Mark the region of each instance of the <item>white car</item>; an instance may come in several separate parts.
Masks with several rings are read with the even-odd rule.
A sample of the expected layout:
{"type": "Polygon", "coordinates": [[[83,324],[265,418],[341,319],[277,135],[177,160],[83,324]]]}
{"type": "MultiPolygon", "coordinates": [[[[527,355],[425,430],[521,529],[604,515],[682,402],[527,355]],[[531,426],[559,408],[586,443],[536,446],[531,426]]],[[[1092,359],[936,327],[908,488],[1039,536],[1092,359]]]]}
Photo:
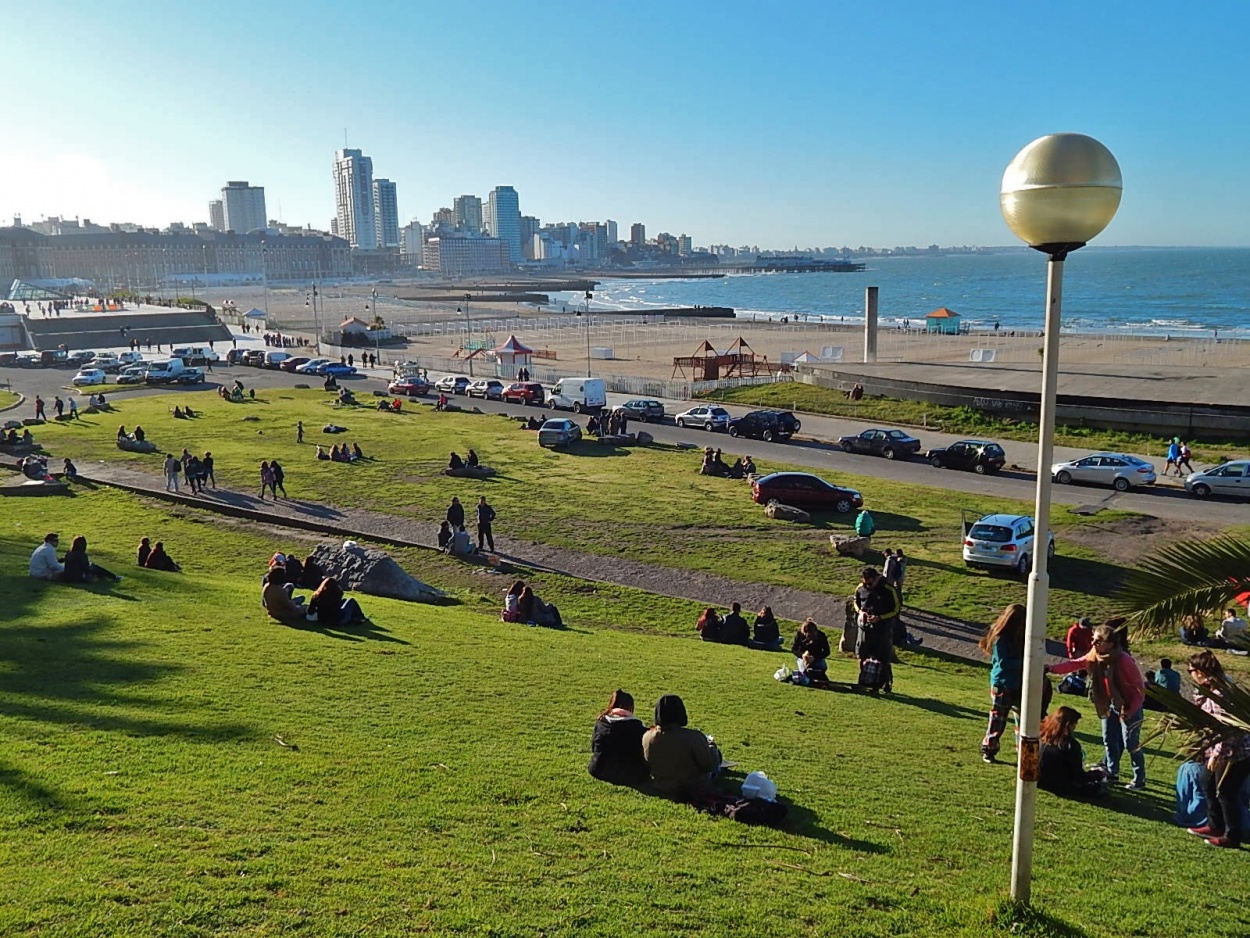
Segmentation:
{"type": "Polygon", "coordinates": [[[1250,460],[1238,460],[1227,462],[1212,468],[1192,473],[1185,478],[1184,487],[1196,497],[1203,498],[1213,495],[1219,495],[1246,498],[1250,495],[1250,460]]]}
{"type": "MultiPolygon", "coordinates": [[[[1001,514],[991,514],[972,522],[965,519],[962,556],[967,567],[1010,569],[1022,576],[1027,576],[1031,569],[1035,538],[1035,525],[1032,517],[1001,514]]],[[[1053,557],[1055,550],[1053,531],[1048,538],[1048,557],[1053,557]]]]}
{"type": "Polygon", "coordinates": [[[480,379],[471,383],[466,390],[467,397],[481,397],[487,400],[500,400],[505,386],[497,379],[480,379]]]}
{"type": "Polygon", "coordinates": [[[134,365],[142,363],[144,360],[142,353],[134,350],[121,352],[117,357],[123,364],[134,365]]]}
{"type": "Polygon", "coordinates": [[[722,430],[727,430],[731,415],[722,407],[714,405],[699,405],[676,415],[675,419],[676,427],[685,428],[690,426],[699,427],[707,431],[722,430]]]}
{"type": "Polygon", "coordinates": [[[1051,470],[1052,478],[1061,485],[1077,482],[1112,486],[1116,491],[1124,492],[1137,485],[1153,485],[1156,481],[1156,473],[1153,465],[1135,456],[1121,453],[1099,453],[1073,460],[1054,464],[1051,470]]]}
{"type": "Polygon", "coordinates": [[[72,383],[76,386],[83,386],[102,385],[106,383],[106,373],[102,370],[97,368],[81,369],[72,379],[72,383]]]}
{"type": "Polygon", "coordinates": [[[330,359],[322,358],[314,358],[300,365],[295,368],[296,373],[316,375],[317,369],[324,365],[329,363],[330,359]]]}
{"type": "Polygon", "coordinates": [[[436,381],[434,387],[436,391],[445,394],[457,394],[464,395],[472,382],[472,379],[464,375],[446,375],[436,381]]]}

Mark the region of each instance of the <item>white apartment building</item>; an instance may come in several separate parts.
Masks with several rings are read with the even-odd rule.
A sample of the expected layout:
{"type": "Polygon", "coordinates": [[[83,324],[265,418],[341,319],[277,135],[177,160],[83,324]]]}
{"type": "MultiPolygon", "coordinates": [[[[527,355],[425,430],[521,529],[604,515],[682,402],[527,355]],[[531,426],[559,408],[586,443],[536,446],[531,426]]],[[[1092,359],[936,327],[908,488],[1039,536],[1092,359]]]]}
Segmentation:
{"type": "Polygon", "coordinates": [[[381,248],[398,248],[400,243],[396,186],[394,182],[380,177],[373,182],[373,201],[377,246],[381,248]]]}
{"type": "Polygon", "coordinates": [[[222,232],[226,231],[225,222],[224,208],[222,200],[213,200],[209,202],[209,227],[215,231],[222,232]]]}
{"type": "Polygon", "coordinates": [[[264,188],[250,185],[247,181],[229,181],[221,191],[221,202],[223,206],[223,230],[243,234],[259,229],[264,229],[267,225],[267,217],[264,188]]]}
{"type": "Polygon", "coordinates": [[[348,242],[353,249],[373,250],[378,246],[378,240],[373,200],[373,168],[371,158],[364,156],[361,150],[344,148],[336,152],[333,170],[335,185],[337,234],[348,242]]]}

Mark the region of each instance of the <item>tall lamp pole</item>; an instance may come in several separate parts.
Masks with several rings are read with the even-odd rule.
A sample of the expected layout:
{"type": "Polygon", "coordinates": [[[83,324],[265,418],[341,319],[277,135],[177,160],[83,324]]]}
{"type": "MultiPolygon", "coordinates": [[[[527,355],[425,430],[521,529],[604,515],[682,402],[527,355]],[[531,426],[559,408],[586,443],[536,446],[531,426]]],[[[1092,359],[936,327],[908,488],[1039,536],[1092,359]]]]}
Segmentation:
{"type": "Polygon", "coordinates": [[[587,290],[584,297],[585,303],[586,329],[586,346],[587,378],[591,377],[591,344],[590,323],[589,308],[593,295],[592,291],[587,290]]]}
{"type": "Polygon", "coordinates": [[[1049,255],[1045,317],[1035,508],[1035,553],[1028,583],[1019,765],[1016,798],[1011,879],[1011,898],[1024,904],[1030,901],[1033,839],[1039,758],[1039,734],[1049,586],[1048,574],[1052,460],[1057,386],[1063,266],[1067,254],[1084,246],[1109,224],[1119,207],[1123,181],[1118,163],[1106,147],[1089,136],[1065,133],[1045,136],[1031,142],[1013,158],[1003,176],[1000,197],[1001,210],[1009,228],[1030,247],[1049,255]]]}
{"type": "Polygon", "coordinates": [[[468,337],[466,343],[466,347],[468,350],[468,369],[470,378],[474,376],[473,367],[472,328],[472,322],[470,310],[471,293],[466,293],[464,297],[464,314],[466,321],[468,337]]]}

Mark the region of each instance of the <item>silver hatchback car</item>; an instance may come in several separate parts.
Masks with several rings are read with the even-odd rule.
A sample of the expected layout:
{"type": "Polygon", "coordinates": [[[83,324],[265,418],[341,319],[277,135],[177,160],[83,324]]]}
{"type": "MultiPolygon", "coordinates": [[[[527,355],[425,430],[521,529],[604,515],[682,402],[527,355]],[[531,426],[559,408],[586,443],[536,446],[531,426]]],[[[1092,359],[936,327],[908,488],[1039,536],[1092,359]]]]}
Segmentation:
{"type": "Polygon", "coordinates": [[[714,405],[699,405],[675,416],[675,425],[680,428],[691,427],[698,427],[707,431],[720,430],[726,430],[730,419],[730,414],[722,407],[714,405]]]}
{"type": "Polygon", "coordinates": [[[1237,460],[1224,463],[1213,468],[1192,473],[1186,477],[1184,484],[1185,489],[1200,498],[1215,495],[1229,496],[1245,498],[1250,496],[1250,460],[1237,460]]]}
{"type": "Polygon", "coordinates": [[[1076,482],[1109,486],[1122,492],[1141,485],[1150,485],[1156,483],[1156,473],[1153,465],[1137,457],[1121,453],[1099,453],[1068,462],[1057,463],[1052,466],[1052,478],[1061,485],[1076,482]]]}

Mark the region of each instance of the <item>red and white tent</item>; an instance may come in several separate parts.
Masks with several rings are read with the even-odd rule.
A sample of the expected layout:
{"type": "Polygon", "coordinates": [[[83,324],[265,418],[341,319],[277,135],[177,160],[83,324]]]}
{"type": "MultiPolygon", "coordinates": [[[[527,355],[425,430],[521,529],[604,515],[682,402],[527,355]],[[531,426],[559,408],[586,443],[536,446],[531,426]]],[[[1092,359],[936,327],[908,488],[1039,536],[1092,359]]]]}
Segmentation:
{"type": "Polygon", "coordinates": [[[517,367],[530,367],[533,350],[523,344],[513,335],[509,335],[508,339],[502,344],[493,350],[501,368],[501,372],[506,375],[515,375],[517,367]]]}

